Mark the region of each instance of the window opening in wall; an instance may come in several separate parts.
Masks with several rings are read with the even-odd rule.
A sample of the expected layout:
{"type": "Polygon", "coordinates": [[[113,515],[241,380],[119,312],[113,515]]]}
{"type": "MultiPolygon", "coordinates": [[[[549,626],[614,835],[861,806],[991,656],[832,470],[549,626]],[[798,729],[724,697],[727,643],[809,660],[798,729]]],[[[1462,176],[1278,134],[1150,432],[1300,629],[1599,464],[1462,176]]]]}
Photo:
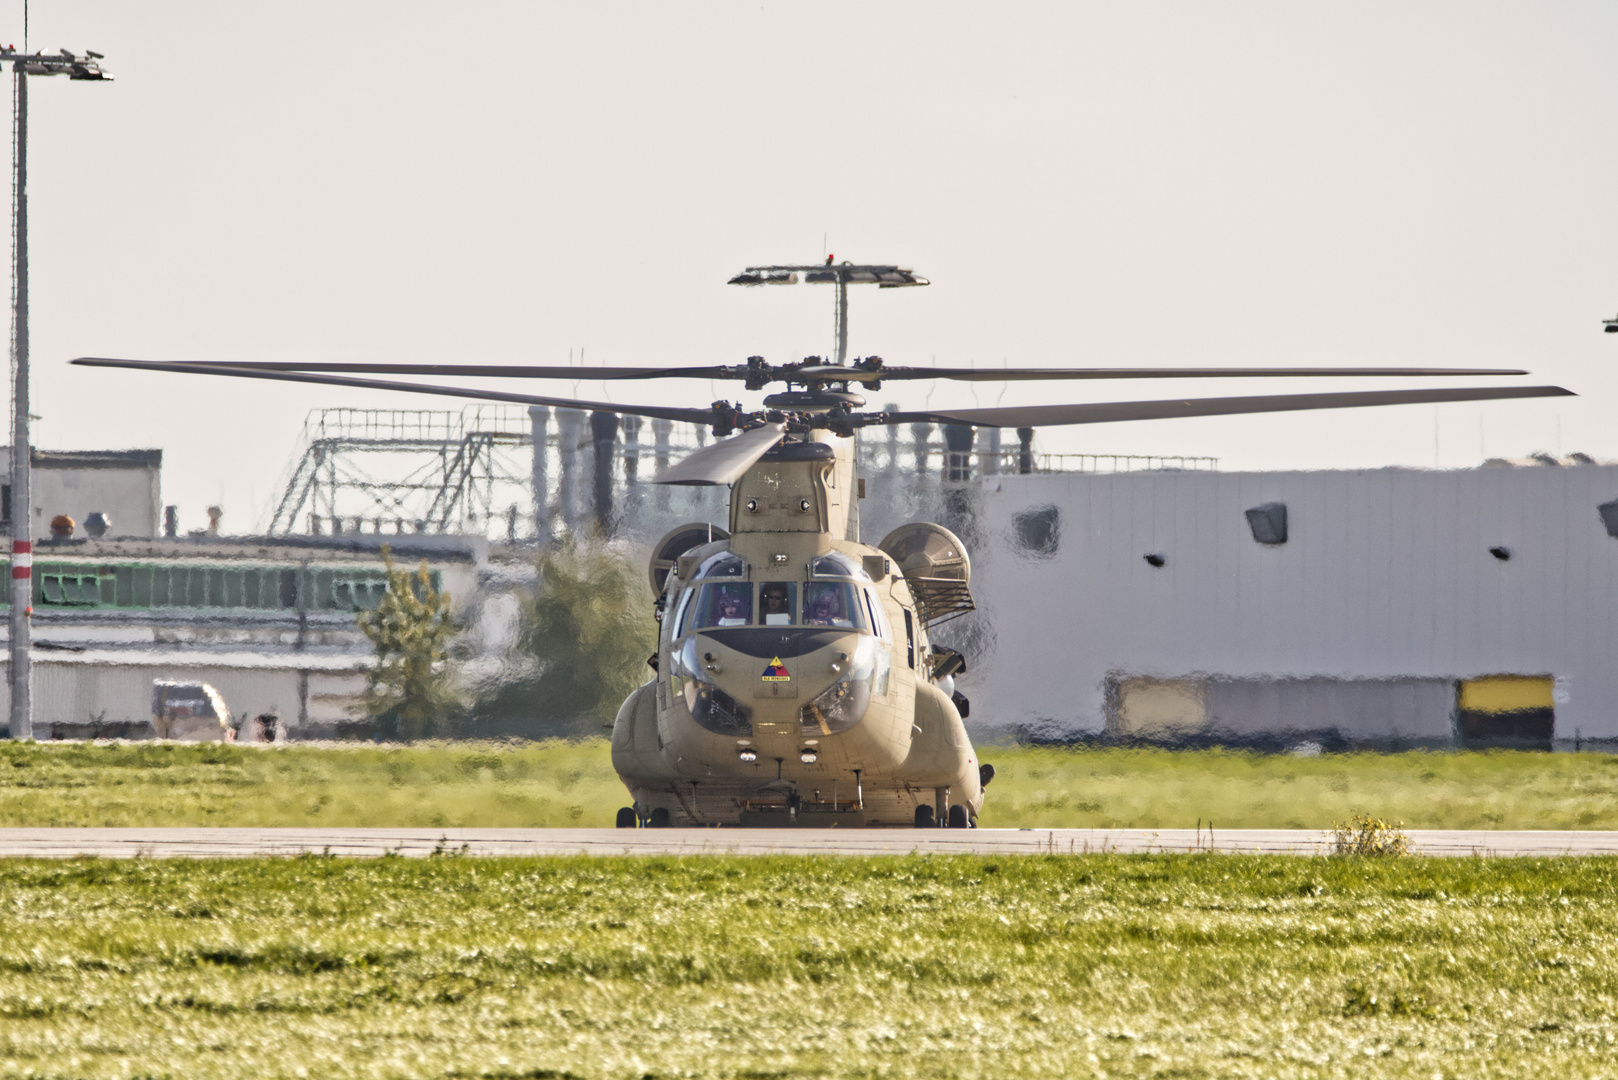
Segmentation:
{"type": "MultiPolygon", "coordinates": [[[[76,564],[53,561],[35,568],[35,602],[47,605],[100,605],[122,608],[285,609],[302,606],[312,611],[354,611],[376,609],[387,592],[387,580],[383,570],[316,568],[305,570],[272,566],[267,567],[169,564],[76,564]]],[[[441,574],[429,572],[429,589],[442,590],[441,574]]]]}
{"type": "Polygon", "coordinates": [[[40,574],[42,603],[52,605],[88,606],[100,603],[100,589],[98,576],[90,575],[55,574],[40,574]]]}
{"type": "Polygon", "coordinates": [[[1059,545],[1059,510],[1053,504],[1022,511],[1014,516],[1014,537],[1017,548],[1028,554],[1043,557],[1055,555],[1059,545]]]}
{"type": "Polygon", "coordinates": [[[1525,676],[1497,675],[1462,681],[1457,685],[1457,732],[1462,745],[1476,747],[1504,747],[1524,749],[1551,749],[1554,732],[1554,679],[1550,676],[1525,676]]]}

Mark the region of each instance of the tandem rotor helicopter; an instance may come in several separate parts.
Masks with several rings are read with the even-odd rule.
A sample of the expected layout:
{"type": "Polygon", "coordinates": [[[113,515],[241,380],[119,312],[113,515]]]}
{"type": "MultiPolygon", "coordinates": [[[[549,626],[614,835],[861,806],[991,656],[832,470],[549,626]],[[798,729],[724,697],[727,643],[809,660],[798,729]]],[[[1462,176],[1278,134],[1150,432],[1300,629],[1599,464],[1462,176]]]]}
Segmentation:
{"type": "Polygon", "coordinates": [[[1525,370],[1440,368],[1029,368],[988,370],[890,365],[877,356],[848,359],[848,286],[918,287],[930,282],[903,266],[831,262],[822,264],[750,267],[729,281],[737,285],[831,284],[836,290],[836,356],[776,365],[754,355],[745,364],[691,367],[576,367],[386,363],[173,363],[86,357],[73,364],[394,390],[659,418],[705,425],[721,439],[661,471],[654,483],[730,487],[728,524],[691,523],[669,532],[654,549],[649,570],[660,632],[653,679],[632,693],[617,715],[612,734],[612,762],[634,802],[617,813],[618,827],[689,825],[975,826],[993,769],[980,761],[963,724],[970,703],[953,685],[969,659],[929,638],[934,626],[973,610],[969,557],[957,536],[926,521],[899,527],[873,547],[859,536],[857,502],[865,494],[852,439],[865,426],[923,423],[1026,427],[1418,403],[1563,396],[1572,392],[1553,386],[1394,390],[906,411],[870,411],[862,394],[887,382],[932,379],[995,381],[1344,376],[1516,376],[1525,370]],[[784,384],[755,408],[720,400],[705,408],[630,405],[360,377],[366,374],[624,381],[677,378],[739,381],[749,392],[784,384]]]}

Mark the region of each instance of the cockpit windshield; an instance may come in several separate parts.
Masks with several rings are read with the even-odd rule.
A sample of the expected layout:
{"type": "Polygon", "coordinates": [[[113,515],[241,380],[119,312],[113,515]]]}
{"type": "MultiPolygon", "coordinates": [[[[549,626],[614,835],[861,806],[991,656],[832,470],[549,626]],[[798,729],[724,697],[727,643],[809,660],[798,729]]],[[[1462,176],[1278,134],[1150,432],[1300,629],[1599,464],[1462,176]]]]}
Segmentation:
{"type": "Polygon", "coordinates": [[[804,585],[803,623],[809,626],[864,629],[866,621],[856,586],[849,582],[833,581],[810,581],[804,585]]]}
{"type": "Polygon", "coordinates": [[[752,586],[744,582],[704,584],[699,588],[694,617],[691,625],[698,629],[711,627],[744,626],[752,622],[753,603],[752,586]]]}
{"type": "Polygon", "coordinates": [[[794,581],[772,581],[756,585],[743,581],[702,582],[681,597],[675,614],[673,636],[678,638],[693,630],[751,626],[798,626],[852,630],[886,637],[886,628],[880,621],[873,624],[871,606],[878,603],[864,588],[850,581],[809,581],[801,584],[794,581]],[[801,611],[799,605],[799,591],[803,592],[801,611]]]}
{"type": "Polygon", "coordinates": [[[797,586],[795,582],[768,582],[760,587],[760,598],[759,625],[785,626],[793,624],[796,605],[796,596],[797,586]]]}

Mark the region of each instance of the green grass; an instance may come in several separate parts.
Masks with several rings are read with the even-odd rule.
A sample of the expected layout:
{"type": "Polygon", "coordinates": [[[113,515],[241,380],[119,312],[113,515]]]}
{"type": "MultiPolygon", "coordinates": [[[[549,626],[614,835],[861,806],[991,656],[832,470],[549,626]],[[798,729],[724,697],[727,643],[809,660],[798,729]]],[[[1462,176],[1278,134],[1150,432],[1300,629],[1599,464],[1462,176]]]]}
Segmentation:
{"type": "Polygon", "coordinates": [[[0,862],[0,1076],[43,1078],[158,1077],[800,1077],[1610,1077],[1618,1013],[1618,860],[1374,860],[1196,856],[1035,856],[1014,858],[434,859],[0,862]]]}
{"type": "Polygon", "coordinates": [[[610,825],[616,808],[628,802],[627,792],[612,770],[605,741],[581,743],[437,744],[387,748],[368,745],[264,748],[223,744],[189,745],[142,743],[111,745],[0,743],[0,826],[210,826],[485,827],[610,825]]]}
{"type": "Polygon", "coordinates": [[[1327,754],[1309,758],[1236,752],[1129,749],[1081,750],[985,747],[980,753],[1000,771],[988,790],[984,824],[1007,826],[1189,828],[1199,819],[1223,828],[1329,828],[1359,812],[1422,829],[1618,829],[1618,755],[1502,751],[1327,754]]]}
{"type": "MultiPolygon", "coordinates": [[[[0,743],[0,825],[228,825],[462,827],[609,825],[628,795],[613,773],[605,740],[577,743],[423,744],[407,747],[283,747],[0,743]]],[[[1329,828],[1360,811],[1413,828],[1618,829],[1618,756],[1515,752],[1348,754],[1301,758],[1231,752],[985,747],[981,753],[998,768],[981,821],[988,827],[1192,827],[1199,819],[1218,828],[1329,828]]]]}

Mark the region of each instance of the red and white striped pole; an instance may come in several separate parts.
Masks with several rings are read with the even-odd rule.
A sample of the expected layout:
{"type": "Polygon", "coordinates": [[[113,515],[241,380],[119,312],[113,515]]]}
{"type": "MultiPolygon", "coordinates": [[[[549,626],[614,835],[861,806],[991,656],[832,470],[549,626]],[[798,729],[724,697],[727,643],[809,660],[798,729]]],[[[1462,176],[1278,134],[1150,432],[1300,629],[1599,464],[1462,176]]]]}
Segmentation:
{"type": "Polygon", "coordinates": [[[32,739],[31,676],[32,553],[31,534],[31,449],[29,423],[26,148],[27,144],[27,75],[20,60],[15,65],[14,182],[14,241],[15,263],[13,327],[14,368],[10,511],[12,536],[9,626],[9,732],[12,739],[32,739]]]}

